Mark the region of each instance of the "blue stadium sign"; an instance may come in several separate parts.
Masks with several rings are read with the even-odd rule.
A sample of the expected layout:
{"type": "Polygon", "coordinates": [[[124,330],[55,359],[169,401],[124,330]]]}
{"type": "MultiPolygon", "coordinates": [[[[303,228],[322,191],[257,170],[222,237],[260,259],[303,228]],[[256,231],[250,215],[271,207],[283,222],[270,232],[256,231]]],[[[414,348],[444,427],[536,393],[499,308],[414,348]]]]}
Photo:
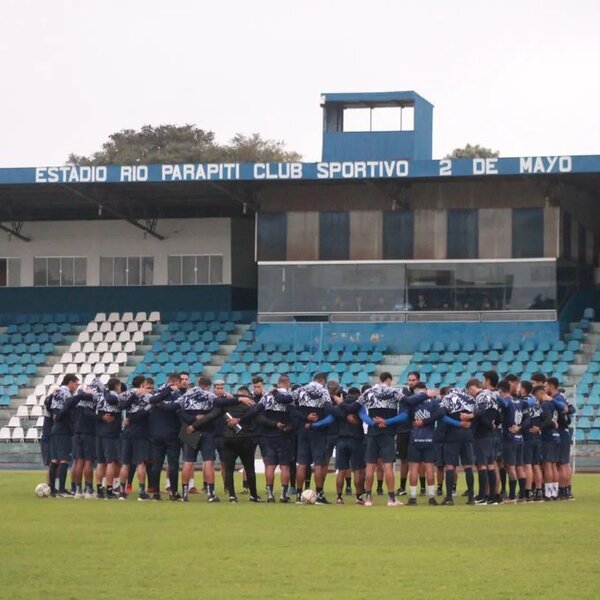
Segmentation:
{"type": "Polygon", "coordinates": [[[27,184],[51,184],[155,182],[210,181],[219,182],[234,181],[297,180],[311,181],[332,180],[452,177],[578,173],[600,173],[600,156],[596,155],[527,157],[423,160],[376,160],[306,163],[225,163],[86,166],[72,166],[13,168],[0,169],[0,185],[27,184]]]}

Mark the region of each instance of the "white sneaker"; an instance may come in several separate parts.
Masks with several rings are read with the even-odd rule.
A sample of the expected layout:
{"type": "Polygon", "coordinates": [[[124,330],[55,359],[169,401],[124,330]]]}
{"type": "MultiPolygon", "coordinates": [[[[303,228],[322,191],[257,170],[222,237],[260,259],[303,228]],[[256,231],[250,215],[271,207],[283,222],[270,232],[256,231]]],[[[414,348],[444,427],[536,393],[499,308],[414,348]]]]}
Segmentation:
{"type": "Polygon", "coordinates": [[[76,492],[74,496],[75,499],[80,499],[84,498],[84,494],[81,492],[76,492]]]}
{"type": "Polygon", "coordinates": [[[404,504],[403,502],[396,500],[388,500],[387,505],[388,507],[392,507],[403,506],[404,504]]]}
{"type": "Polygon", "coordinates": [[[86,492],[83,494],[83,498],[87,500],[94,499],[96,499],[96,497],[94,493],[92,492],[86,492]]]}

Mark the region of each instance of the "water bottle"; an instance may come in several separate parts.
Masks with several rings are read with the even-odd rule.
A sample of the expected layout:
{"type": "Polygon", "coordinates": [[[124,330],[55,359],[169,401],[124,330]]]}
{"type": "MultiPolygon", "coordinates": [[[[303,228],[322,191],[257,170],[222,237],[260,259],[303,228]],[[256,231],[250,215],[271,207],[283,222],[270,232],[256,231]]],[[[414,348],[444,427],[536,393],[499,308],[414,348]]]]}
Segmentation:
{"type": "MultiPolygon", "coordinates": [[[[242,429],[241,425],[238,423],[233,427],[232,428],[235,433],[239,433],[242,429]]],[[[228,420],[233,418],[233,416],[228,412],[226,412],[225,415],[228,420]]]]}

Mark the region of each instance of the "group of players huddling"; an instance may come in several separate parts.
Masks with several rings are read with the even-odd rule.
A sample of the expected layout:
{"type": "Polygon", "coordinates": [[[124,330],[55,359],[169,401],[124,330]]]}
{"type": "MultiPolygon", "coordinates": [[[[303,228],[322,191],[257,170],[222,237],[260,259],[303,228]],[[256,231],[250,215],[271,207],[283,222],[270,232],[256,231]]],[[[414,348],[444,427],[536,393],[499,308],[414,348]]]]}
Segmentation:
{"type": "Polygon", "coordinates": [[[234,474],[238,457],[244,468],[243,490],[252,502],[261,502],[257,489],[254,458],[258,446],[265,466],[266,502],[276,502],[274,489],[276,468],[280,469],[280,503],[302,502],[302,492],[314,477],[317,504],[330,504],[323,491],[328,468],[335,451],[337,504],[344,504],[344,495],[353,495],[351,482],[354,478],[356,505],[372,506],[374,480],[378,480],[375,494],[383,495],[384,480],[387,488],[387,506],[400,506],[399,496],[409,495],[408,505],[417,505],[417,490],[435,506],[442,495],[441,505],[455,504],[457,467],[462,466],[466,482],[466,503],[475,505],[572,499],[570,457],[571,436],[570,423],[574,410],[560,391],[558,379],[537,373],[527,382],[511,374],[500,380],[496,371],[486,371],[482,380],[470,379],[464,388],[427,389],[417,372],[410,372],[406,388],[393,387],[391,373],[381,373],[377,385],[345,389],[319,372],[307,386],[292,386],[289,377],[281,375],[275,388],[267,390],[260,375],[252,377],[252,389],[241,385],[234,393],[226,393],[224,383],[201,376],[192,388],[187,373],[169,373],[166,384],[155,392],[153,379],[137,375],[128,390],[117,377],[103,385],[98,379],[81,389],[77,375],[65,374],[61,386],[45,399],[46,415],[41,442],[52,497],[126,499],[135,473],[138,479],[140,500],[160,500],[160,477],[166,457],[170,500],[187,502],[194,490],[194,466],[200,454],[207,502],[220,501],[215,491],[215,461],[218,452],[225,490],[230,502],[237,502],[234,474]],[[394,462],[400,458],[400,487],[396,491],[394,462]],[[180,454],[183,459],[181,496],[178,492],[180,454]],[[66,487],[68,465],[72,462],[70,492],[66,487]],[[475,494],[475,469],[478,477],[478,490],[475,494]]]}

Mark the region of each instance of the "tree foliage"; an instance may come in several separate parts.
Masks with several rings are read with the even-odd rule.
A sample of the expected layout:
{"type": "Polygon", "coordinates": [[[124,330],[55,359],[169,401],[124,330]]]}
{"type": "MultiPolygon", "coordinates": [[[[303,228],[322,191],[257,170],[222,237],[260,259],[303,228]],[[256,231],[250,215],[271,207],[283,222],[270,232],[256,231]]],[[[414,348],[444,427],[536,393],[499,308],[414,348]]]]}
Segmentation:
{"type": "Polygon", "coordinates": [[[495,151],[489,148],[487,148],[478,144],[474,145],[468,143],[462,148],[456,148],[444,158],[450,159],[473,158],[495,158],[499,157],[499,151],[495,151]]]}
{"type": "Polygon", "coordinates": [[[228,144],[217,144],[214,132],[204,130],[189,124],[181,126],[165,124],[157,126],[145,125],[140,130],[126,129],[111,134],[100,150],[88,156],[70,154],[67,163],[74,165],[87,165],[179,163],[222,162],[275,162],[298,161],[302,156],[296,152],[287,150],[283,141],[264,139],[257,133],[246,135],[239,133],[234,136],[228,144]]]}

